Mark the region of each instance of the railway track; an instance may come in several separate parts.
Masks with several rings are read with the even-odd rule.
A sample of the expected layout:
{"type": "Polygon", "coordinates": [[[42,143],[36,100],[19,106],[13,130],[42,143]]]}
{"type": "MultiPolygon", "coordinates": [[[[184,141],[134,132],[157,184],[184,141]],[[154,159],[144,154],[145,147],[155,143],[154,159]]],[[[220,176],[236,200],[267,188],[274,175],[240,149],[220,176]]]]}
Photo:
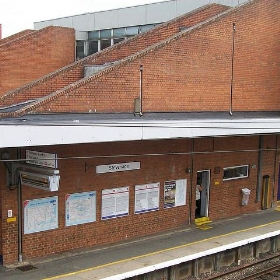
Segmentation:
{"type": "Polygon", "coordinates": [[[208,280],[263,280],[273,280],[280,279],[280,254],[272,255],[261,259],[255,262],[248,264],[239,266],[219,273],[203,279],[208,280]]]}

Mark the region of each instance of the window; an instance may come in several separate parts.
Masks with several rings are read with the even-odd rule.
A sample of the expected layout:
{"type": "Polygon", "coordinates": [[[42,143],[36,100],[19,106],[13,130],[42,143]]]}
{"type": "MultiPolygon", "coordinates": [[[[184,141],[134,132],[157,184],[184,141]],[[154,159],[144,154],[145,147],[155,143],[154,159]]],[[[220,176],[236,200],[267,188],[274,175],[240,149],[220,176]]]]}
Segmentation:
{"type": "Polygon", "coordinates": [[[237,166],[224,168],[223,171],[223,181],[231,180],[236,179],[247,178],[248,176],[248,172],[249,166],[247,165],[243,165],[241,166],[237,166]]]}
{"type": "Polygon", "coordinates": [[[127,27],[126,30],[126,36],[133,36],[138,34],[139,32],[139,27],[137,26],[133,26],[131,27],[127,27]]]}
{"type": "Polygon", "coordinates": [[[94,53],[98,52],[98,41],[90,41],[89,44],[89,55],[94,53]]]}
{"type": "Polygon", "coordinates": [[[91,39],[99,39],[100,37],[100,32],[98,31],[90,31],[88,34],[88,38],[91,39]]]}
{"type": "Polygon", "coordinates": [[[124,38],[115,38],[117,39],[113,39],[113,44],[116,44],[124,40],[124,38]]]}
{"type": "Polygon", "coordinates": [[[100,38],[102,39],[106,39],[111,38],[111,29],[107,29],[109,30],[101,30],[100,33],[100,38]]]}
{"type": "Polygon", "coordinates": [[[106,48],[111,46],[111,39],[104,39],[106,40],[101,40],[100,43],[100,50],[102,50],[106,48]]]}
{"type": "Polygon", "coordinates": [[[85,57],[84,41],[76,41],[76,58],[77,60],[85,57]]]}
{"type": "Polygon", "coordinates": [[[147,24],[149,25],[144,25],[140,27],[140,33],[146,32],[147,31],[153,28],[154,28],[155,25],[151,24],[147,24]]]}
{"type": "Polygon", "coordinates": [[[126,28],[115,28],[117,29],[113,29],[113,37],[116,38],[121,37],[125,37],[126,34],[125,29],[126,28]]]}

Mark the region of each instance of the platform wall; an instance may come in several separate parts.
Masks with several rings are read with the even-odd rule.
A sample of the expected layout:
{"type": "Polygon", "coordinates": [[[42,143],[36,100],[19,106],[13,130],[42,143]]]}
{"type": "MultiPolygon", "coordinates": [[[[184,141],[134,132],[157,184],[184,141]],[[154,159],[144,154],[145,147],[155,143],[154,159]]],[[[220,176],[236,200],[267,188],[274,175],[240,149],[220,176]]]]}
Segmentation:
{"type": "MultiPolygon", "coordinates": [[[[259,140],[258,136],[246,137],[231,137],[150,141],[107,143],[35,147],[30,147],[29,150],[53,154],[57,154],[60,174],[60,187],[58,192],[50,192],[35,188],[22,186],[23,246],[23,257],[29,259],[96,245],[107,244],[124,240],[132,240],[137,237],[174,229],[194,222],[195,214],[195,196],[196,174],[199,170],[210,170],[210,185],[209,216],[210,220],[216,220],[253,212],[261,209],[261,202],[256,199],[258,178],[259,140]],[[96,212],[95,220],[76,225],[67,225],[66,205],[69,195],[81,193],[95,191],[96,201],[92,210],[96,212]],[[128,213],[121,217],[103,219],[102,208],[105,204],[106,197],[102,191],[107,190],[118,190],[122,187],[128,187],[128,213]],[[40,199],[57,196],[58,202],[57,228],[40,231],[42,222],[49,222],[41,212],[34,214],[34,210],[27,208],[28,204],[36,199],[40,199]],[[136,193],[135,185],[146,185],[150,186],[155,183],[159,184],[158,190],[149,198],[154,200],[158,208],[153,211],[150,204],[150,211],[142,213],[135,213],[137,203],[147,202],[148,198],[141,200],[139,192],[137,197],[140,201],[135,201],[136,193]],[[238,165],[249,164],[249,177],[227,181],[223,181],[223,168],[238,165]],[[124,163],[136,163],[140,165],[138,169],[114,172],[97,173],[96,167],[117,165],[121,169],[124,163]],[[185,196],[177,200],[166,196],[168,185],[167,181],[176,182],[176,190],[185,191],[185,196]],[[242,206],[242,191],[244,187],[251,189],[251,194],[248,205],[242,206]],[[171,199],[171,205],[166,202],[171,199]],[[26,224],[27,220],[32,224],[26,224]]],[[[18,223],[17,190],[16,186],[7,187],[6,180],[6,169],[2,163],[0,171],[1,196],[2,245],[1,252],[5,263],[15,262],[18,257],[18,223]],[[8,210],[12,210],[15,220],[7,219],[8,210]]],[[[268,174],[271,178],[269,207],[274,207],[276,196],[275,167],[278,171],[278,156],[275,152],[276,136],[271,135],[263,137],[263,145],[266,149],[262,152],[261,177],[268,174]]],[[[25,148],[9,150],[13,159],[20,158],[25,159],[25,148]]],[[[83,208],[83,203],[76,204],[72,210],[74,214],[78,216],[79,207],[83,208]]],[[[120,202],[117,207],[125,207],[125,202],[120,202]]],[[[53,213],[49,212],[46,217],[53,217],[53,213]]]]}

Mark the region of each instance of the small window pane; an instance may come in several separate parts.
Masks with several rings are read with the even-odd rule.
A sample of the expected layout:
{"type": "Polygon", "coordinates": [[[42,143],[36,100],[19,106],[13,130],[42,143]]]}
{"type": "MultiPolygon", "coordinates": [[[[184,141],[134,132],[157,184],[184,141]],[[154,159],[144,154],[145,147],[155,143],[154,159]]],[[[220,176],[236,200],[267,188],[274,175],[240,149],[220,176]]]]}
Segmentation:
{"type": "Polygon", "coordinates": [[[99,39],[100,38],[100,34],[99,31],[90,31],[88,34],[88,38],[91,39],[99,39]]]}
{"type": "Polygon", "coordinates": [[[247,178],[248,176],[248,165],[242,165],[244,166],[240,166],[228,167],[223,169],[223,181],[237,179],[243,178],[247,178]]]}
{"type": "Polygon", "coordinates": [[[118,29],[113,29],[113,37],[116,37],[114,38],[119,37],[125,37],[126,33],[125,32],[125,28],[116,28],[118,29]]]}
{"type": "Polygon", "coordinates": [[[111,40],[109,39],[105,40],[101,40],[101,48],[100,46],[101,50],[102,50],[106,48],[111,46],[111,40]]]}
{"type": "Polygon", "coordinates": [[[139,26],[135,26],[133,27],[127,27],[126,30],[126,35],[129,36],[133,36],[138,34],[139,32],[139,26]]]}
{"type": "Polygon", "coordinates": [[[145,25],[140,27],[140,32],[142,33],[147,31],[155,27],[154,26],[153,24],[148,24],[150,25],[145,25]]]}
{"type": "Polygon", "coordinates": [[[113,40],[114,44],[116,44],[124,40],[124,38],[118,38],[113,40]]]}
{"type": "Polygon", "coordinates": [[[77,41],[76,44],[76,53],[77,59],[81,59],[81,58],[85,57],[84,50],[84,41],[77,41]]]}
{"type": "Polygon", "coordinates": [[[104,30],[100,31],[100,38],[102,39],[111,38],[111,29],[107,30],[104,30]]]}
{"type": "Polygon", "coordinates": [[[90,41],[89,44],[89,55],[94,53],[98,52],[98,41],[90,41]]]}

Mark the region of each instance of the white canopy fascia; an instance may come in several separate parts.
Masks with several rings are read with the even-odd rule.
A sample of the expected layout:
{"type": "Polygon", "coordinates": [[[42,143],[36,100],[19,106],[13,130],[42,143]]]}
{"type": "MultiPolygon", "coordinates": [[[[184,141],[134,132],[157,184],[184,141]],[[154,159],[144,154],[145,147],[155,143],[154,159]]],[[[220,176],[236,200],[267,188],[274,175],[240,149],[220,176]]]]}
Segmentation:
{"type": "Polygon", "coordinates": [[[51,145],[67,144],[88,143],[123,141],[149,140],[162,139],[187,138],[228,136],[241,135],[270,134],[280,133],[280,118],[250,118],[243,119],[234,119],[236,120],[226,119],[167,120],[133,120],[129,121],[125,120],[107,121],[96,121],[93,123],[85,123],[81,122],[75,123],[71,122],[28,124],[0,124],[0,148],[13,147],[21,147],[51,145]]]}

